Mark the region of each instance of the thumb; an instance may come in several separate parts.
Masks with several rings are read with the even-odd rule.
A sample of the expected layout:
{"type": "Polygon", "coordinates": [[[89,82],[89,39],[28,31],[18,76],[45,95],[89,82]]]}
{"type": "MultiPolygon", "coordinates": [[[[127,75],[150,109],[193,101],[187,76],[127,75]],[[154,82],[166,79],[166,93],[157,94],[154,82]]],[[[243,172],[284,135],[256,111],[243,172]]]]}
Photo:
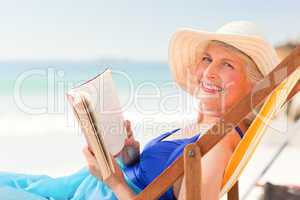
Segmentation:
{"type": "Polygon", "coordinates": [[[131,127],[131,122],[129,120],[125,120],[124,122],[125,130],[126,128],[126,133],[128,138],[134,135],[133,134],[131,127]]]}

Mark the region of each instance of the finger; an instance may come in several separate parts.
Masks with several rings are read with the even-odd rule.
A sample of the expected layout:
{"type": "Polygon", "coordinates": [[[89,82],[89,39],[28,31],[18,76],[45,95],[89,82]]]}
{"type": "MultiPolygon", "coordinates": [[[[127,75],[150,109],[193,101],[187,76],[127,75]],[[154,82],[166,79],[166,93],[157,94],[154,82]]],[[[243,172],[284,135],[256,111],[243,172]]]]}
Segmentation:
{"type": "Polygon", "coordinates": [[[133,136],[132,129],[131,128],[131,124],[129,120],[125,120],[124,123],[124,124],[126,131],[127,137],[129,137],[133,136]]]}
{"type": "Polygon", "coordinates": [[[127,132],[130,132],[131,130],[131,124],[129,120],[125,120],[124,123],[125,128],[127,132]]]}
{"type": "Polygon", "coordinates": [[[85,146],[82,150],[82,151],[84,155],[88,155],[89,153],[89,151],[88,146],[85,146]]]}
{"type": "Polygon", "coordinates": [[[89,145],[87,147],[90,153],[94,156],[95,155],[93,151],[89,145]]]}
{"type": "Polygon", "coordinates": [[[90,150],[88,146],[86,146],[83,150],[83,152],[85,156],[85,158],[87,162],[87,166],[89,171],[93,176],[98,177],[101,179],[102,178],[101,174],[98,169],[98,165],[95,157],[90,150]]]}
{"type": "Polygon", "coordinates": [[[94,158],[92,158],[86,157],[87,167],[90,169],[88,170],[94,173],[96,172],[98,167],[97,162],[94,158]]]}
{"type": "Polygon", "coordinates": [[[83,153],[88,156],[92,155],[92,154],[88,146],[85,146],[83,149],[83,153]]]}
{"type": "Polygon", "coordinates": [[[88,163],[89,162],[95,162],[96,161],[95,157],[90,151],[88,147],[85,147],[83,150],[83,152],[88,163]]]}

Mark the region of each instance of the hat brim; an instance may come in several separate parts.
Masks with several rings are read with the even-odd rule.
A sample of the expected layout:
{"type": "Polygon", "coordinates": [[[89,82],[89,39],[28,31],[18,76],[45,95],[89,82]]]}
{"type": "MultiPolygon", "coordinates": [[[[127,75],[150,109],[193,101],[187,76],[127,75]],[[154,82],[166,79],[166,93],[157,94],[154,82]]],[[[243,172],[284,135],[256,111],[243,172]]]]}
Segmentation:
{"type": "Polygon", "coordinates": [[[207,45],[211,40],[216,40],[221,41],[235,47],[243,52],[249,56],[255,62],[263,76],[267,75],[279,61],[275,50],[270,44],[263,39],[259,37],[242,35],[232,34],[216,33],[214,32],[198,31],[190,29],[181,29],[174,33],[170,41],[169,50],[169,65],[173,74],[175,81],[185,90],[192,94],[196,86],[195,77],[193,74],[190,74],[189,68],[197,63],[197,56],[199,56],[199,52],[203,52],[207,45]]]}

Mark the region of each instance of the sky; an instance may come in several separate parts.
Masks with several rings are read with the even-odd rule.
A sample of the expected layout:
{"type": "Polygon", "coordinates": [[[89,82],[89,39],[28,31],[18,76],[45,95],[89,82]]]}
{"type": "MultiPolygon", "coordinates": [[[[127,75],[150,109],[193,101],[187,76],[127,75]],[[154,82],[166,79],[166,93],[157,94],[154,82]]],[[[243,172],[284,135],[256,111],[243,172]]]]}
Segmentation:
{"type": "Polygon", "coordinates": [[[0,60],[47,59],[68,59],[77,60],[107,58],[115,58],[141,60],[154,60],[163,61],[167,60],[167,54],[169,38],[176,29],[183,27],[197,28],[201,30],[214,31],[224,24],[233,20],[247,20],[252,21],[260,27],[269,41],[275,44],[300,36],[300,1],[293,0],[269,1],[254,0],[248,1],[228,1],[212,0],[208,1],[194,0],[143,0],[65,0],[0,0],[0,60]]]}

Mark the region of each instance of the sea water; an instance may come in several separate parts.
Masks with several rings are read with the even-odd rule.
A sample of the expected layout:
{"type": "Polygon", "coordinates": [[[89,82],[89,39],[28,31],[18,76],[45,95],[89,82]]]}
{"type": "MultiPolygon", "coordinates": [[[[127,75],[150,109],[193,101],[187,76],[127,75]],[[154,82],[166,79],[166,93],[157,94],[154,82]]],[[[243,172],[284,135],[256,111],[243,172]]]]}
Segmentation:
{"type": "Polygon", "coordinates": [[[116,83],[119,97],[124,112],[124,116],[133,122],[134,127],[143,138],[149,138],[153,137],[161,131],[176,127],[170,122],[189,118],[195,118],[195,106],[197,103],[178,87],[173,80],[172,75],[166,62],[142,61],[120,60],[108,59],[104,60],[78,61],[14,61],[0,62],[0,118],[1,128],[0,135],[38,135],[53,134],[60,132],[75,134],[80,134],[72,112],[65,97],[66,92],[71,88],[91,78],[104,71],[104,69],[109,68],[113,71],[113,78],[116,83]]]}

